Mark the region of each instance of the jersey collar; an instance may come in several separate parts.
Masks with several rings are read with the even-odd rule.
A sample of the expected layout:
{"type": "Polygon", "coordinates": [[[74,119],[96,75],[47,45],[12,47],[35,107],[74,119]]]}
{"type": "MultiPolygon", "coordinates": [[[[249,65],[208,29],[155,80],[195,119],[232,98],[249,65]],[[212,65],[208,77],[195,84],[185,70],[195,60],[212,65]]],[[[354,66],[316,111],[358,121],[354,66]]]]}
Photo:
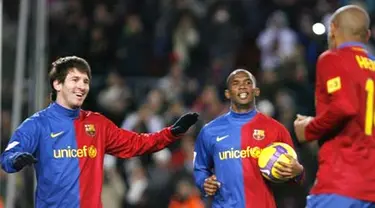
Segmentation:
{"type": "Polygon", "coordinates": [[[365,49],[368,47],[363,43],[359,42],[346,42],[342,44],[337,47],[339,49],[345,48],[348,47],[359,47],[365,49]]]}
{"type": "Polygon", "coordinates": [[[231,109],[230,110],[230,116],[233,118],[238,119],[242,120],[240,119],[248,120],[252,119],[257,113],[257,110],[255,109],[248,112],[243,113],[239,113],[235,112],[231,109]]]}
{"type": "Polygon", "coordinates": [[[74,119],[78,117],[80,112],[80,108],[76,109],[68,109],[60,105],[55,102],[54,101],[51,105],[50,103],[50,108],[52,109],[59,114],[67,117],[72,118],[74,119]]]}

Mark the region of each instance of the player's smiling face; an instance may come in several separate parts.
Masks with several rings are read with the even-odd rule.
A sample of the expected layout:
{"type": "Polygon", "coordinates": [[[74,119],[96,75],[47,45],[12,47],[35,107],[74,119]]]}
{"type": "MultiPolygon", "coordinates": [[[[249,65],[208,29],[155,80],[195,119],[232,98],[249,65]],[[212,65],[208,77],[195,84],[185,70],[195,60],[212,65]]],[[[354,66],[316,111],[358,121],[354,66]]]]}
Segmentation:
{"type": "Polygon", "coordinates": [[[226,97],[232,101],[232,104],[236,105],[231,107],[234,107],[232,108],[239,107],[243,107],[248,108],[252,107],[253,102],[254,100],[254,96],[259,94],[259,89],[255,87],[255,80],[253,80],[253,78],[250,73],[242,71],[240,71],[234,74],[233,74],[228,83],[228,88],[226,91],[226,97]]]}
{"type": "Polygon", "coordinates": [[[57,92],[57,95],[56,102],[61,105],[68,108],[73,109],[81,107],[89,91],[89,78],[87,74],[83,72],[81,72],[75,68],[73,68],[73,69],[69,71],[63,83],[59,83],[57,80],[54,82],[54,86],[57,92]]]}

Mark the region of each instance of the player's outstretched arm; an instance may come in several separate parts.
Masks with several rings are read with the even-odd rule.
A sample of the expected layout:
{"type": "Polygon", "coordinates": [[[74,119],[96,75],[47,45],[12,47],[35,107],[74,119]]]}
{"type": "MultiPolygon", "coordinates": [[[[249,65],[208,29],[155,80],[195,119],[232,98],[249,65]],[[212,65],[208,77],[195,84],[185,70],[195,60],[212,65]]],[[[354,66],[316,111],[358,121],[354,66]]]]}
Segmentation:
{"type": "Polygon", "coordinates": [[[172,126],[171,129],[171,133],[176,137],[181,135],[188,131],[189,128],[197,122],[198,118],[198,113],[187,113],[179,118],[172,126]]]}
{"type": "Polygon", "coordinates": [[[178,137],[182,136],[189,128],[197,122],[198,118],[198,113],[187,113],[179,118],[174,125],[165,128],[158,132],[150,133],[139,133],[127,130],[122,129],[118,127],[112,122],[106,118],[102,116],[104,122],[106,126],[106,145],[105,152],[123,158],[129,158],[135,156],[141,155],[146,153],[150,153],[158,151],[164,148],[168,145],[175,141],[178,137]]]}
{"type": "Polygon", "coordinates": [[[0,162],[3,170],[9,173],[16,172],[20,170],[25,166],[33,164],[37,162],[37,160],[33,154],[38,146],[40,133],[40,129],[37,122],[34,118],[29,118],[22,123],[14,133],[11,138],[5,150],[0,157],[0,162]]]}
{"type": "MultiPolygon", "coordinates": [[[[328,108],[310,121],[305,130],[305,136],[307,141],[319,139],[335,130],[342,125],[351,117],[356,115],[358,111],[358,106],[355,89],[350,76],[344,66],[338,65],[343,61],[337,54],[329,53],[323,53],[319,59],[317,67],[317,80],[320,84],[316,88],[317,91],[321,93],[328,94],[330,98],[328,108]]],[[[320,102],[320,97],[317,93],[317,102],[320,102]]]]}

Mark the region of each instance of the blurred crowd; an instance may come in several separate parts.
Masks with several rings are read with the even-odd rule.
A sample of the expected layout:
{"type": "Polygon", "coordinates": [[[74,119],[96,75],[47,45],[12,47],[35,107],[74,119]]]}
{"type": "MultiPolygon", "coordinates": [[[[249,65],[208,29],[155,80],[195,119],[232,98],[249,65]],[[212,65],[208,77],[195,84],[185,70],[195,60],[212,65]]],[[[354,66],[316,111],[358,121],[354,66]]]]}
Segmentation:
{"type": "MultiPolygon", "coordinates": [[[[103,187],[103,196],[104,207],[173,207],[199,208],[210,204],[209,200],[203,198],[193,184],[192,165],[194,144],[197,133],[205,123],[228,111],[229,103],[224,97],[225,80],[231,71],[237,68],[245,68],[256,76],[262,94],[257,100],[258,110],[277,119],[288,128],[294,138],[292,127],[296,113],[314,115],[314,95],[315,63],[320,53],[326,49],[326,34],[318,35],[312,31],[313,23],[320,22],[328,27],[329,18],[333,11],[340,6],[351,3],[359,4],[373,14],[375,7],[375,2],[370,0],[355,1],[343,0],[105,0],[48,0],[48,59],[50,63],[60,57],[68,55],[76,55],[87,59],[91,66],[93,76],[90,93],[84,106],[85,109],[101,112],[123,128],[139,132],[154,132],[172,124],[182,114],[189,111],[200,112],[200,123],[178,142],[159,152],[150,155],[124,160],[105,156],[105,183],[103,187]]],[[[2,121],[2,151],[11,133],[12,84],[14,73],[6,68],[14,68],[15,37],[17,25],[18,1],[5,1],[4,32],[4,69],[2,121]]],[[[316,147],[296,144],[298,154],[306,169],[306,181],[304,185],[287,188],[282,184],[273,186],[279,208],[304,208],[305,197],[313,183],[316,170],[316,147]]],[[[372,20],[372,39],[375,38],[375,26],[372,20]]],[[[4,183],[4,174],[0,171],[0,180],[4,183]]],[[[1,186],[0,193],[4,194],[5,186],[1,186]]],[[[27,95],[25,95],[25,107],[27,104],[27,95]]],[[[369,42],[374,45],[374,39],[369,42]]]]}

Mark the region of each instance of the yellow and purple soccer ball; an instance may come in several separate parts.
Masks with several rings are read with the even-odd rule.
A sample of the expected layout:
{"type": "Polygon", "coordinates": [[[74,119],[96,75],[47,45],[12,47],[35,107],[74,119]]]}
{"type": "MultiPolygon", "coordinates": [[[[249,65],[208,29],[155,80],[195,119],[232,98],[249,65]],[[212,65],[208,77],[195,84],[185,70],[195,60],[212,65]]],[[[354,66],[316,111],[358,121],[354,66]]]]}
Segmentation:
{"type": "Polygon", "coordinates": [[[291,163],[290,159],[285,156],[285,154],[288,154],[294,158],[297,159],[297,155],[294,149],[289,145],[285,143],[279,142],[274,142],[266,147],[262,150],[258,159],[258,165],[263,176],[264,177],[268,180],[277,183],[283,182],[287,180],[275,172],[275,166],[278,166],[277,161],[281,161],[285,163],[291,163]]]}

